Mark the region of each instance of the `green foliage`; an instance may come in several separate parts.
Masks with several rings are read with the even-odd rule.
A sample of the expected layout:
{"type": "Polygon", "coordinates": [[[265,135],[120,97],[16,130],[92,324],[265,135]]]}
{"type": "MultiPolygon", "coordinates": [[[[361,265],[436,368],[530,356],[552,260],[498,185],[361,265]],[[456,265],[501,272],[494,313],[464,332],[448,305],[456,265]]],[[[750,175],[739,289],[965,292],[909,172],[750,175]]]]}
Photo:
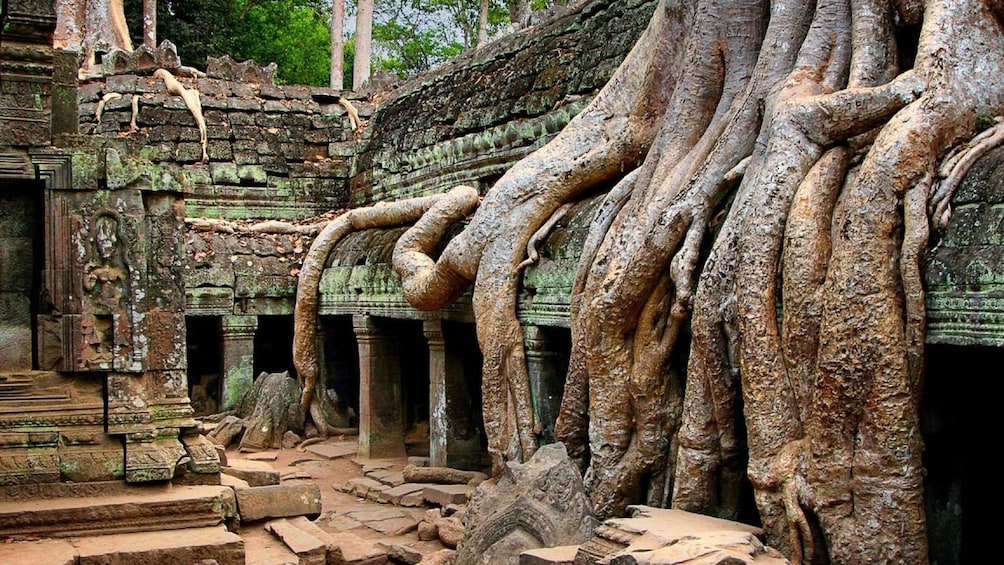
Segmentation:
{"type": "MultiPolygon", "coordinates": [[[[330,69],[330,22],[331,0],[158,0],[158,41],[169,40],[176,44],[183,64],[204,68],[207,57],[229,54],[237,60],[253,59],[264,65],[277,62],[277,79],[284,83],[328,85],[330,69]]],[[[480,1],[476,0],[376,0],[373,26],[374,66],[407,78],[437,65],[476,44],[480,1]]],[[[509,7],[513,0],[491,0],[488,23],[489,36],[509,24],[509,7]]],[[[142,44],[142,0],[124,0],[126,16],[136,45],[142,44]]],[[[343,69],[347,87],[351,85],[354,50],[353,25],[347,20],[343,69]]],[[[541,9],[563,0],[531,0],[531,8],[541,9]]],[[[346,0],[346,20],[355,14],[354,0],[346,0]]]]}
{"type": "Polygon", "coordinates": [[[329,15],[315,2],[305,2],[301,0],[275,0],[259,2],[240,0],[244,14],[241,23],[244,32],[233,38],[234,57],[253,59],[264,64],[275,61],[278,65],[277,78],[284,83],[327,85],[329,81],[330,42],[329,15]]]}
{"type": "MultiPolygon", "coordinates": [[[[323,0],[159,0],[158,5],[158,41],[169,40],[176,44],[183,63],[204,68],[207,57],[229,54],[237,60],[253,59],[262,64],[277,63],[277,80],[286,83],[328,85],[330,59],[329,4],[323,0]]],[[[136,44],[142,44],[142,0],[124,0],[126,16],[136,44]]]]}

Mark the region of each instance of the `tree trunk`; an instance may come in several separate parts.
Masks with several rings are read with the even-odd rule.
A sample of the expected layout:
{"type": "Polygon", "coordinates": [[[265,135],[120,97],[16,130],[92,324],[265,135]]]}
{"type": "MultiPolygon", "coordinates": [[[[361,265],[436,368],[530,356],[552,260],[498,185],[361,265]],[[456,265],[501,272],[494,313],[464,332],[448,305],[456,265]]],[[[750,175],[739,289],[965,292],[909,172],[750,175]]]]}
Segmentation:
{"type": "Polygon", "coordinates": [[[480,0],[479,9],[479,13],[477,33],[477,46],[484,45],[488,39],[488,18],[491,0],[480,0]]]}
{"type": "Polygon", "coordinates": [[[372,0],[359,0],[356,23],[355,50],[353,72],[353,90],[358,90],[368,81],[370,76],[372,49],[372,24],[374,4],[372,0]]]}
{"type": "Polygon", "coordinates": [[[83,53],[83,68],[88,69],[97,64],[100,54],[109,52],[114,49],[132,51],[133,47],[125,21],[122,0],[56,0],[57,27],[54,34],[54,45],[59,48],[83,53]]]}
{"type": "Polygon", "coordinates": [[[341,91],[344,87],[344,76],[343,72],[344,60],[344,42],[343,38],[344,18],[344,0],[332,0],[332,8],[330,32],[331,36],[330,42],[331,50],[330,81],[330,87],[341,91]]]}
{"type": "MultiPolygon", "coordinates": [[[[919,422],[924,320],[920,264],[932,216],[942,225],[948,196],[958,181],[945,157],[977,135],[978,118],[1004,113],[1004,25],[1000,3],[975,0],[664,0],[644,35],[606,87],[555,139],[514,166],[491,188],[466,230],[452,240],[438,259],[424,258],[422,270],[400,270],[415,306],[436,309],[474,283],[473,303],[482,353],[485,427],[496,473],[505,461],[526,460],[538,444],[516,304],[527,243],[555,212],[601,183],[615,185],[597,209],[580,260],[571,302],[572,353],[556,434],[584,466],[587,487],[600,517],[620,514],[629,503],[648,502],[734,517],[744,474],[748,475],[769,541],[795,562],[927,562],[919,422]],[[678,352],[689,346],[684,378],[678,352]]],[[[973,148],[999,142],[1004,135],[986,135],[973,148]]]]}
{"type": "Polygon", "coordinates": [[[144,46],[154,50],[157,46],[157,0],[143,0],[143,30],[144,46]]]}

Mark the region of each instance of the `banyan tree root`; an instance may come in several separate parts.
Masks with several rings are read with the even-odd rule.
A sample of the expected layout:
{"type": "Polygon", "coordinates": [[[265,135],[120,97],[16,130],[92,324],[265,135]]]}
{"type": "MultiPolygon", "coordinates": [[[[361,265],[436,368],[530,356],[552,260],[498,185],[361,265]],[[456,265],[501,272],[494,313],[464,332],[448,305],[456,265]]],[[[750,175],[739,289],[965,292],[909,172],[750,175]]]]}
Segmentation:
{"type": "Polygon", "coordinates": [[[468,228],[422,269],[431,293],[457,295],[440,287],[475,280],[473,302],[482,354],[485,427],[496,471],[505,460],[525,460],[537,441],[515,299],[527,244],[558,208],[624,176],[596,211],[571,298],[572,357],[556,433],[584,465],[592,502],[601,517],[619,513],[630,503],[643,501],[732,516],[739,510],[741,478],[748,474],[769,541],[796,562],[925,562],[927,557],[918,415],[922,379],[924,317],[919,268],[933,218],[943,223],[951,191],[980,150],[1000,142],[996,128],[977,139],[979,123],[1004,111],[1004,3],[975,0],[661,1],[647,31],[607,86],[554,140],[516,165],[490,190],[468,228]],[[693,331],[688,353],[683,331],[689,319],[693,331]]]}
{"type": "MultiPolygon", "coordinates": [[[[331,408],[326,406],[322,383],[318,381],[318,369],[316,333],[319,282],[327,259],[334,246],[345,236],[355,231],[371,228],[396,226],[414,222],[428,212],[443,221],[442,230],[471,212],[478,203],[478,191],[469,187],[457,187],[448,193],[409,199],[350,210],[326,224],[311,244],[300,269],[294,311],[293,360],[302,389],[300,406],[311,418],[322,437],[328,437],[331,426],[325,412],[331,408]],[[437,211],[447,210],[446,216],[437,216],[437,211]]],[[[432,245],[442,234],[435,230],[432,245]]],[[[417,245],[425,243],[420,237],[417,245]]]]}
{"type": "Polygon", "coordinates": [[[203,114],[199,91],[196,89],[186,89],[167,69],[159,69],[154,72],[154,77],[159,78],[163,80],[167,89],[170,94],[181,96],[196,122],[198,126],[200,134],[200,140],[202,151],[202,161],[205,162],[209,161],[207,152],[208,142],[208,134],[207,125],[203,114]]]}

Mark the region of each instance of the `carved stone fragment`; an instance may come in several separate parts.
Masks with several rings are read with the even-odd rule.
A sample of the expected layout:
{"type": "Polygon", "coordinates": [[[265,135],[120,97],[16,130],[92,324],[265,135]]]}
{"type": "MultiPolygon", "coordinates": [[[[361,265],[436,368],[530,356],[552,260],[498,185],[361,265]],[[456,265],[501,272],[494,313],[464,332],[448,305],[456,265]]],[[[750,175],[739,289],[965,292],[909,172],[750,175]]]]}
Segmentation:
{"type": "Polygon", "coordinates": [[[493,489],[485,483],[478,487],[465,515],[466,536],[458,547],[457,562],[468,564],[502,563],[516,565],[521,552],[530,549],[582,543],[591,538],[596,522],[578,470],[569,458],[563,444],[557,443],[544,446],[525,464],[507,463],[501,478],[493,489]]]}

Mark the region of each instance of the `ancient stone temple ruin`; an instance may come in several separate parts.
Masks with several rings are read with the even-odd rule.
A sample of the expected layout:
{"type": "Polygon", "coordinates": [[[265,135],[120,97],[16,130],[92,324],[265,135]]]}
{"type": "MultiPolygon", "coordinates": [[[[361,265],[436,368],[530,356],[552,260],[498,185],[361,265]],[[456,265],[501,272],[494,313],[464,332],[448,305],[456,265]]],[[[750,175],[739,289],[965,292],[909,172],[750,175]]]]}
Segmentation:
{"type": "MultiPolygon", "coordinates": [[[[540,25],[503,38],[385,93],[358,93],[275,83],[269,69],[218,58],[196,77],[176,73],[186,88],[198,91],[201,117],[154,72],[182,67],[170,45],[104,54],[100,76],[79,78],[80,53],[53,48],[56,17],[51,1],[4,0],[0,46],[0,540],[195,528],[214,539],[214,554],[181,549],[177,563],[244,563],[244,545],[234,533],[240,497],[220,480],[221,456],[203,418],[224,412],[250,417],[249,394],[264,375],[294,371],[294,313],[300,269],[319,230],[344,210],[442,193],[465,184],[484,194],[512,165],[551,140],[594,98],[641,36],[657,1],[586,1],[540,25]],[[161,501],[134,512],[89,512],[89,497],[96,495],[161,501]]],[[[344,236],[324,259],[317,296],[316,343],[321,392],[335,409],[333,429],[350,434],[361,458],[427,457],[432,467],[491,472],[482,405],[482,360],[469,293],[443,309],[420,312],[406,301],[390,262],[395,244],[409,225],[361,229],[344,236]]],[[[989,413],[989,395],[973,394],[956,375],[981,375],[1004,362],[1002,211],[1004,207],[1004,151],[997,149],[980,160],[955,195],[953,219],[924,264],[927,313],[925,396],[921,416],[925,445],[925,500],[931,561],[959,562],[969,517],[988,511],[965,459],[963,438],[989,413]]],[[[572,205],[546,230],[522,276],[517,305],[539,443],[553,444],[572,345],[569,314],[579,258],[604,195],[596,191],[572,205]]],[[[461,547],[459,555],[477,555],[505,539],[511,551],[551,541],[533,533],[533,518],[491,521],[502,533],[468,532],[482,546],[461,547]]],[[[576,562],[627,546],[638,534],[623,524],[607,524],[604,539],[583,516],[576,562]]],[[[279,449],[284,435],[247,429],[242,444],[250,450],[279,449]]],[[[758,521],[751,489],[743,482],[740,520],[758,521]]],[[[499,482],[537,481],[537,467],[511,468],[499,482]]],[[[62,563],[99,563],[100,551],[75,548],[62,563]]],[[[525,563],[572,563],[541,555],[525,563]]],[[[661,511],[645,507],[635,513],[649,521],[661,511]]],[[[582,503],[570,490],[561,511],[582,503]]],[[[291,446],[312,435],[301,428],[291,446]]]]}

